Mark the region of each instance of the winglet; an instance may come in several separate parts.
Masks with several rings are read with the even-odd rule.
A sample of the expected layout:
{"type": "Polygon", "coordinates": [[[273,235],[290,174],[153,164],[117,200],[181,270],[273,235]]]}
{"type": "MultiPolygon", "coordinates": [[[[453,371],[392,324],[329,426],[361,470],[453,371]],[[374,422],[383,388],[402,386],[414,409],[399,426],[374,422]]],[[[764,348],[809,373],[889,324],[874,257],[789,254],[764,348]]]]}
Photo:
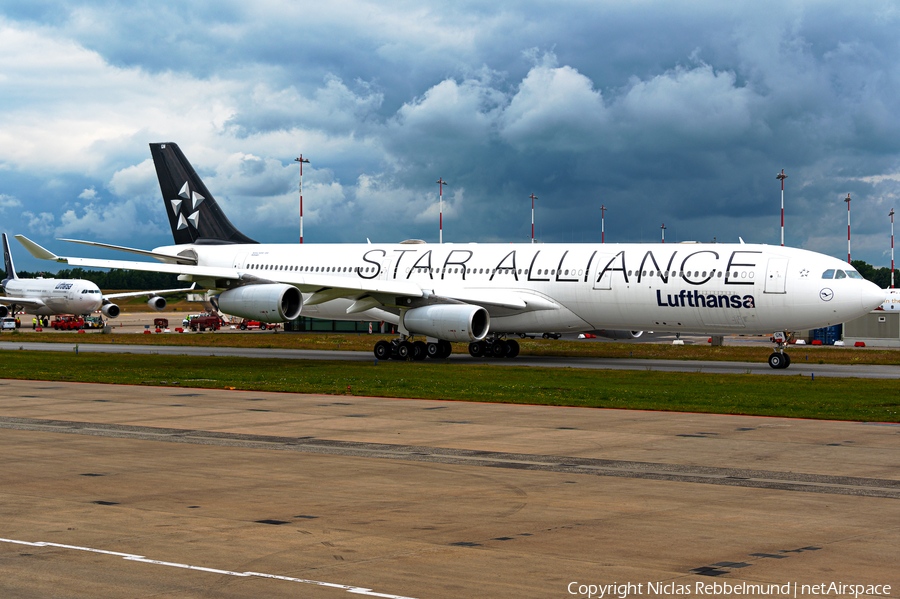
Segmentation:
{"type": "Polygon", "coordinates": [[[63,263],[67,263],[69,259],[58,256],[22,235],[15,235],[15,237],[29,252],[33,257],[40,259],[54,261],[63,263]]]}

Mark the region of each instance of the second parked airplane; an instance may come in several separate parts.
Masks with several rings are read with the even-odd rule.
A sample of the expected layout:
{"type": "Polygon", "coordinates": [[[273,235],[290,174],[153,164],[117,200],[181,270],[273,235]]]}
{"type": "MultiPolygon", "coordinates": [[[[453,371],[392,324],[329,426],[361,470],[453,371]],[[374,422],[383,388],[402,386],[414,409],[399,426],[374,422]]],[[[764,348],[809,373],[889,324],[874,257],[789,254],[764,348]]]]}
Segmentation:
{"type": "Polygon", "coordinates": [[[119,307],[110,300],[128,297],[149,296],[148,304],[156,310],[163,310],[167,304],[166,300],[162,295],[184,291],[188,289],[175,289],[121,293],[104,295],[95,283],[82,279],[64,279],[46,278],[18,279],[9,247],[7,235],[3,232],[2,240],[7,277],[1,282],[6,295],[0,297],[0,317],[4,317],[20,308],[28,313],[40,316],[69,314],[86,315],[98,310],[108,318],[116,318],[120,313],[119,307]]]}

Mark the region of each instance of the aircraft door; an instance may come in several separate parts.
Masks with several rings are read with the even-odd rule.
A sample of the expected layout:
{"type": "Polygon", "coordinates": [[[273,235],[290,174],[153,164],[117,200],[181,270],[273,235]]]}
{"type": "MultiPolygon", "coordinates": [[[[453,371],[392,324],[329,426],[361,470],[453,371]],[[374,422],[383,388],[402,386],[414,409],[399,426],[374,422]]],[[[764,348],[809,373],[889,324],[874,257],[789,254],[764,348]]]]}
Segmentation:
{"type": "Polygon", "coordinates": [[[236,256],[233,261],[233,268],[243,268],[248,254],[247,253],[243,253],[236,256]]]}
{"type": "Polygon", "coordinates": [[[778,294],[782,294],[786,293],[786,275],[788,258],[770,258],[768,261],[764,291],[764,293],[778,294]]]}
{"type": "Polygon", "coordinates": [[[615,254],[606,254],[598,253],[594,258],[594,265],[591,275],[593,282],[593,289],[598,290],[612,290],[612,278],[619,270],[609,270],[617,267],[618,262],[615,254]]]}
{"type": "MultiPolygon", "coordinates": [[[[380,260],[381,266],[381,271],[378,278],[382,280],[391,280],[395,279],[395,274],[393,271],[393,263],[396,257],[389,254],[387,254],[380,260]]],[[[399,273],[397,273],[398,277],[399,273]]]]}

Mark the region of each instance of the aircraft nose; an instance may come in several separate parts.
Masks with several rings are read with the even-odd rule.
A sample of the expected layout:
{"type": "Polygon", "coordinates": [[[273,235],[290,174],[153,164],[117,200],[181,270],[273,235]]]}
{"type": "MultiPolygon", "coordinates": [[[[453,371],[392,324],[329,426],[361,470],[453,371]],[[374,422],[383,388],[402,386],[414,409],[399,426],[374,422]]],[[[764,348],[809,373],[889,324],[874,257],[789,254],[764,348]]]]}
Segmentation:
{"type": "Polygon", "coordinates": [[[887,291],[879,288],[878,286],[871,282],[867,282],[860,288],[860,299],[862,308],[868,311],[871,311],[877,308],[887,300],[887,291]]]}

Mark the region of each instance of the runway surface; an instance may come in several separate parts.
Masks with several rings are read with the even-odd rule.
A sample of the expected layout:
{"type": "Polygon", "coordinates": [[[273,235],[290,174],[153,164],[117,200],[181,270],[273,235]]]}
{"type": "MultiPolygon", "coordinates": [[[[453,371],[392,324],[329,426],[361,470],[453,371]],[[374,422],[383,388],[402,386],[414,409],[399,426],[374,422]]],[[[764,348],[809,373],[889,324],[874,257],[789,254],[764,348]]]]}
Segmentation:
{"type": "Polygon", "coordinates": [[[799,597],[805,585],[836,583],[891,586],[870,589],[869,595],[897,596],[900,580],[896,557],[900,548],[900,426],[769,418],[150,387],[0,380],[0,597],[417,597],[579,597],[579,585],[641,584],[630,596],[671,595],[649,592],[648,583],[685,584],[695,596],[698,584],[796,584],[799,597]]]}
{"type": "MultiPolygon", "coordinates": [[[[619,359],[538,356],[519,356],[514,359],[475,359],[465,354],[453,354],[448,360],[453,363],[499,366],[516,366],[601,369],[744,374],[789,375],[892,379],[900,379],[900,366],[811,364],[804,360],[804,351],[790,351],[793,362],[788,369],[774,370],[765,362],[737,362],[670,360],[619,359]]],[[[270,349],[260,348],[228,348],[138,345],[98,344],[78,344],[78,352],[178,355],[251,357],[261,358],[371,362],[376,359],[371,352],[270,349]]],[[[21,343],[0,341],[0,350],[15,350],[75,352],[76,343],[21,343]]]]}

